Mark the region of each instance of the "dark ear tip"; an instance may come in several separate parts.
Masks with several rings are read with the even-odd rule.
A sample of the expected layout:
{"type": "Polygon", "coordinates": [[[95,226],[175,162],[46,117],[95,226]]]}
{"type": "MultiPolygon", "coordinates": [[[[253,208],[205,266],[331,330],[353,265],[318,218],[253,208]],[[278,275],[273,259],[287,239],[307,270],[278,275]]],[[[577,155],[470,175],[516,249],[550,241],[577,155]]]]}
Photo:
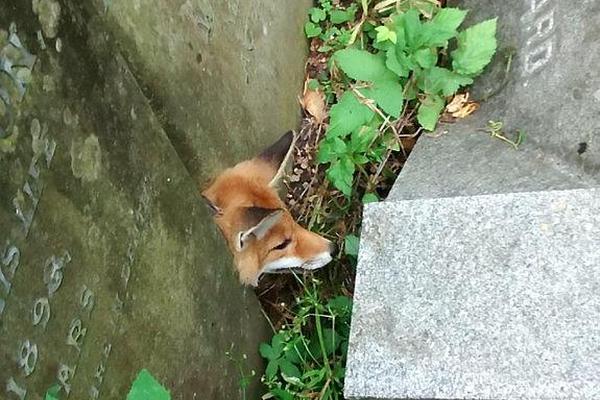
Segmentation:
{"type": "Polygon", "coordinates": [[[283,135],[274,143],[262,152],[259,156],[261,158],[268,161],[273,161],[279,164],[283,161],[289,150],[295,138],[295,131],[290,130],[283,135]]]}
{"type": "Polygon", "coordinates": [[[200,195],[201,197],[204,201],[206,205],[213,215],[213,216],[217,216],[222,214],[222,210],[217,206],[202,192],[200,195]]]}

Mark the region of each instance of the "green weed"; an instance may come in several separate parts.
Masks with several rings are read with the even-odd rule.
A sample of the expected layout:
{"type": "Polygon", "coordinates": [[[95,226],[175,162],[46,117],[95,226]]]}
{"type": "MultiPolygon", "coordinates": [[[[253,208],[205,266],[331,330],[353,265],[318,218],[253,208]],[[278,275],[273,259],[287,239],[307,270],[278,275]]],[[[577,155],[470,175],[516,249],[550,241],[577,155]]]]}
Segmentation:
{"type": "Polygon", "coordinates": [[[325,301],[319,294],[320,281],[314,280],[304,283],[304,293],[298,298],[293,320],[273,336],[270,343],[261,343],[260,353],[267,362],[266,370],[262,379],[269,392],[261,398],[282,400],[313,399],[334,400],[343,398],[342,393],[352,305],[350,298],[341,295],[325,301]]]}
{"type": "Polygon", "coordinates": [[[356,173],[366,162],[380,163],[387,149],[398,150],[398,133],[396,128],[407,109],[416,110],[416,119],[423,129],[430,131],[434,130],[448,99],[461,88],[472,83],[490,61],[496,50],[496,19],[487,20],[461,31],[457,31],[468,11],[452,8],[439,8],[430,0],[388,1],[377,2],[373,9],[368,9],[368,1],[361,1],[363,16],[352,24],[349,19],[332,17],[343,12],[348,18],[358,13],[358,6],[353,3],[344,10],[334,9],[328,1],[323,1],[309,12],[311,19],[304,28],[308,37],[318,36],[329,50],[334,49],[329,65],[329,74],[322,84],[336,95],[330,110],[329,125],[318,152],[318,163],[328,164],[327,179],[347,197],[351,197],[356,173]],[[351,32],[349,36],[327,34],[337,23],[347,24],[337,31],[351,32]],[[390,13],[381,19],[373,18],[372,13],[390,13]],[[456,49],[448,51],[451,42],[456,49]]]}
{"type": "Polygon", "coordinates": [[[226,354],[227,358],[235,364],[238,371],[240,377],[238,382],[241,392],[241,400],[247,400],[247,389],[251,383],[256,374],[255,370],[247,371],[246,361],[247,359],[247,354],[241,354],[241,356],[234,356],[234,345],[232,344],[231,348],[226,354]]]}

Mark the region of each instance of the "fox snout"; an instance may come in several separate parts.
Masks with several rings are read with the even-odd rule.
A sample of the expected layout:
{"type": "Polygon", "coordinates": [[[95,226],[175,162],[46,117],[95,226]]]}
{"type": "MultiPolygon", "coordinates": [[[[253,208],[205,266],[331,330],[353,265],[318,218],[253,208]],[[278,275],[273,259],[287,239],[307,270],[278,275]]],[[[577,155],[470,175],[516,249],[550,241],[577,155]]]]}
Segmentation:
{"type": "Polygon", "coordinates": [[[234,262],[239,273],[241,282],[256,286],[262,273],[279,273],[297,270],[313,270],[323,267],[331,261],[336,250],[335,244],[319,235],[304,228],[297,224],[279,197],[274,187],[286,162],[290,158],[295,138],[294,134],[290,131],[255,158],[240,163],[233,167],[222,172],[202,194],[212,213],[215,222],[220,229],[234,257],[234,262]]]}

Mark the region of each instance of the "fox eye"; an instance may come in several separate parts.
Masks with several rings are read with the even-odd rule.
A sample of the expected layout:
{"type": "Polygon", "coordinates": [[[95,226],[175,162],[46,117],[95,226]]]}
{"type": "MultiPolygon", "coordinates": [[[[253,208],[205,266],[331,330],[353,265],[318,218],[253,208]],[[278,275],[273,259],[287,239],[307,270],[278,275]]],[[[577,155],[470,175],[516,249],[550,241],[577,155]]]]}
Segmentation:
{"type": "Polygon", "coordinates": [[[286,248],[291,242],[291,239],[285,239],[283,242],[276,246],[271,249],[273,250],[282,250],[286,248]]]}

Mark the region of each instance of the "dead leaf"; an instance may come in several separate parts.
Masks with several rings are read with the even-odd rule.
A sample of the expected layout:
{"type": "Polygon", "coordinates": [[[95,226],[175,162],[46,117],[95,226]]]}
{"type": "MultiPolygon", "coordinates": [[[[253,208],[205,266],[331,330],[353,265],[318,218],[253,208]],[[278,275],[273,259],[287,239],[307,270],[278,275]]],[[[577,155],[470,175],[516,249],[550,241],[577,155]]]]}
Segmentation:
{"type": "Polygon", "coordinates": [[[445,110],[450,113],[454,113],[458,111],[468,102],[469,94],[470,93],[465,93],[463,94],[456,94],[450,103],[446,106],[445,110]]]}
{"type": "Polygon", "coordinates": [[[306,90],[300,102],[302,106],[310,115],[314,117],[317,123],[321,124],[327,116],[325,108],[325,97],[323,93],[318,90],[306,90]]]}
{"type": "Polygon", "coordinates": [[[479,103],[473,101],[469,101],[469,93],[455,95],[451,102],[446,106],[445,111],[451,114],[455,118],[464,118],[468,116],[474,112],[479,108],[479,103]]]}
{"type": "Polygon", "coordinates": [[[468,116],[474,112],[480,107],[479,103],[473,102],[468,102],[468,103],[464,105],[461,109],[453,113],[452,114],[453,117],[458,118],[464,118],[468,116]]]}

